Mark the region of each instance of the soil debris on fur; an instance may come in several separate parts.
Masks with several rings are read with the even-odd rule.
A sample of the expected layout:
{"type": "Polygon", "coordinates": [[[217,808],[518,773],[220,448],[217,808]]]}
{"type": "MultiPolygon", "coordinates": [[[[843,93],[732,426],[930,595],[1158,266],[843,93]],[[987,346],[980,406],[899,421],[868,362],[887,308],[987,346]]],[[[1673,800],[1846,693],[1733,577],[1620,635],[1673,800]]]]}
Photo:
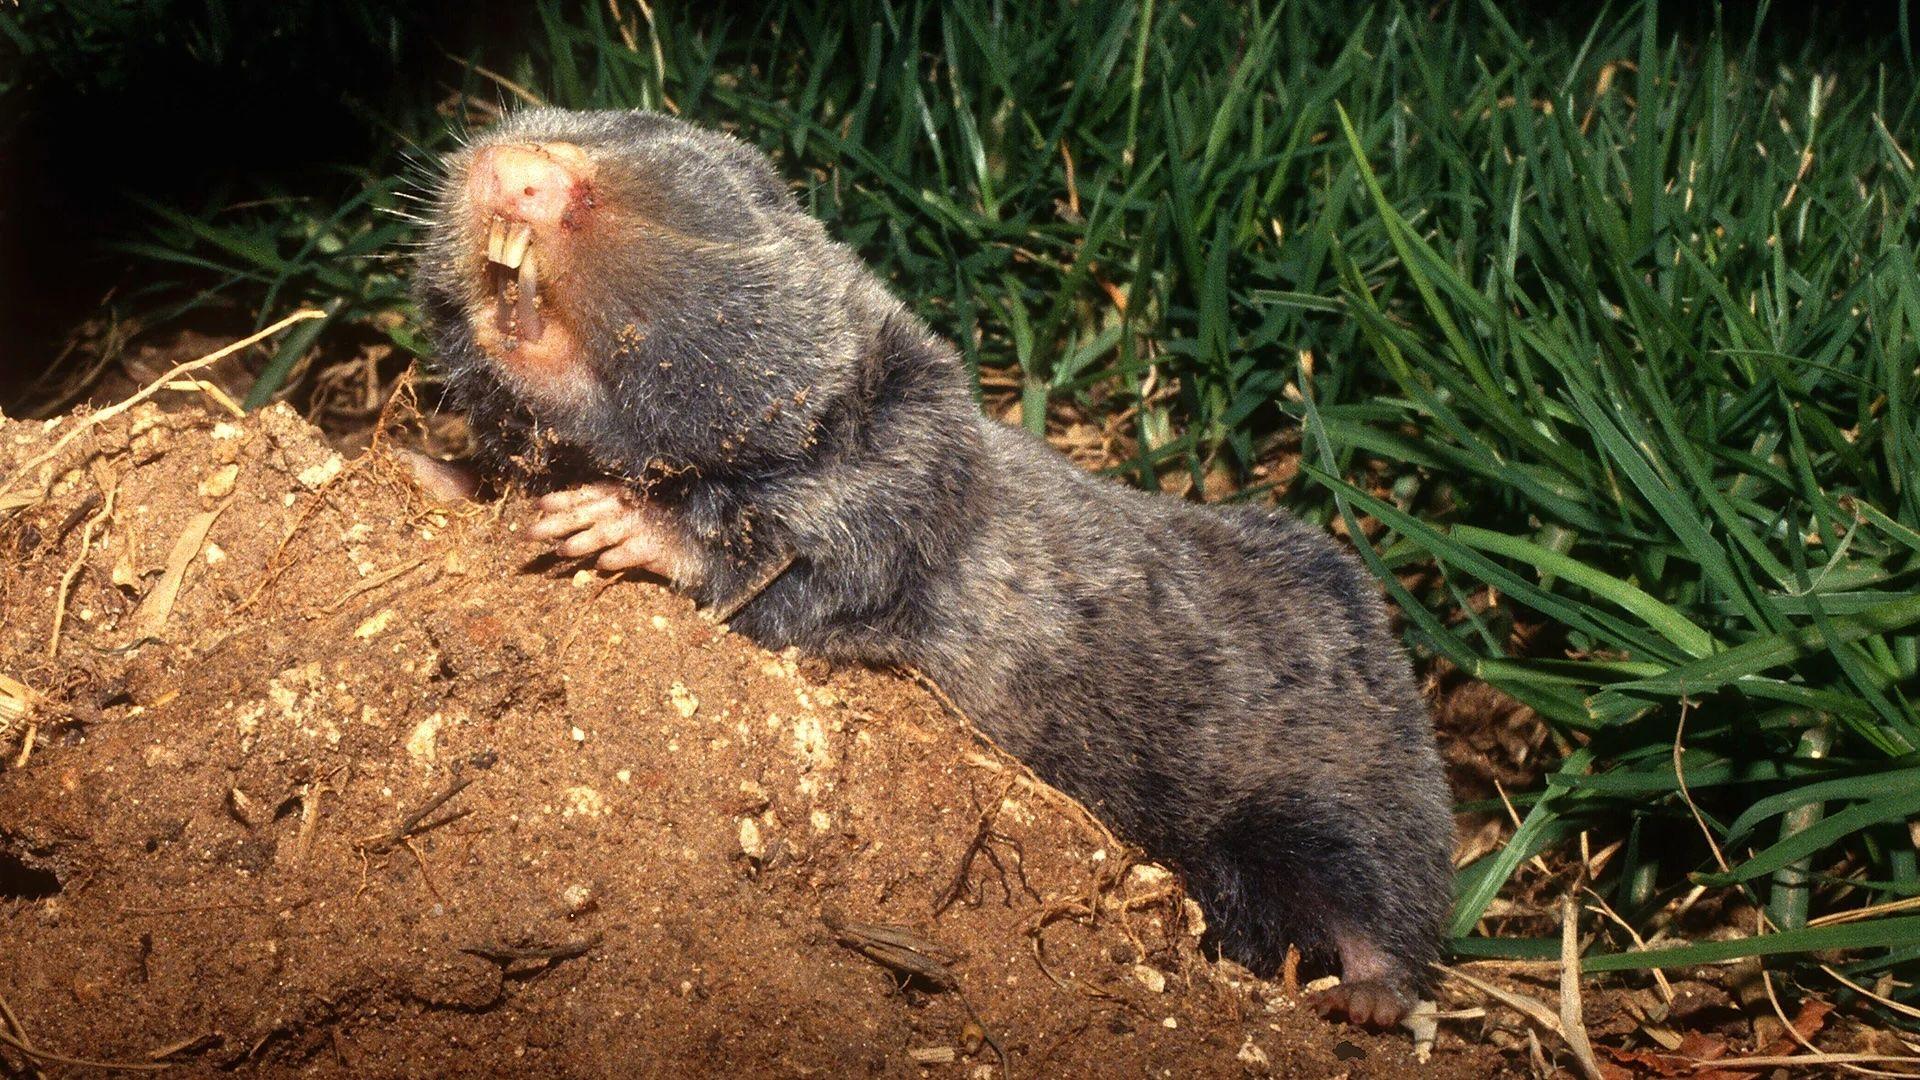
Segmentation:
{"type": "MultiPolygon", "coordinates": [[[[750,646],[653,583],[586,573],[518,537],[525,505],[433,503],[381,452],[345,459],[284,406],[239,420],[141,405],[89,429],[34,477],[15,474],[85,419],[0,423],[0,478],[15,506],[0,512],[0,755],[0,996],[15,1017],[0,1057],[13,1072],[36,1065],[14,1042],[50,1055],[258,1075],[622,1074],[1399,1076],[1415,1066],[1411,1041],[1330,1026],[1297,1007],[1297,994],[1201,956],[1197,911],[1165,869],[1136,861],[1082,811],[979,739],[925,690],[894,672],[825,670],[750,646]]],[[[1503,1058],[1444,1029],[1425,1077],[1498,1075],[1503,1058]]],[[[79,1072],[44,1056],[48,1076],[79,1072]]]]}

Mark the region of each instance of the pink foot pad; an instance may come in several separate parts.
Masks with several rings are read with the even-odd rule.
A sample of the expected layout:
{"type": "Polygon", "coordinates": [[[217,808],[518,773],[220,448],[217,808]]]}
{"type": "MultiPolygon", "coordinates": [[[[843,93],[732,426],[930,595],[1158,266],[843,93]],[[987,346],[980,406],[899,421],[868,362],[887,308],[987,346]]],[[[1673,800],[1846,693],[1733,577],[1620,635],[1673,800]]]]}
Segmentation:
{"type": "Polygon", "coordinates": [[[1342,1019],[1361,1027],[1379,1030],[1391,1028],[1399,1023],[1408,1011],[1407,1003],[1397,990],[1383,982],[1363,980],[1355,982],[1345,982],[1310,996],[1307,1003],[1322,1016],[1329,1019],[1342,1019]]]}

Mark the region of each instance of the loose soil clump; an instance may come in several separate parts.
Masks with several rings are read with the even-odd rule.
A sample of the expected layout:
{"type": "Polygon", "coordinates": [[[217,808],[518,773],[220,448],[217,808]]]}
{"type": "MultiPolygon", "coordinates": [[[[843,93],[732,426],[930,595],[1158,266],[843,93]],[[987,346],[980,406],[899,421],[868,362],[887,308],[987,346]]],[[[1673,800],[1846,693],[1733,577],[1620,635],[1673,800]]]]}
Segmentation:
{"type": "MultiPolygon", "coordinates": [[[[1298,1008],[1299,988],[1258,980],[1200,954],[1201,918],[1168,870],[1144,862],[900,673],[825,669],[756,648],[653,583],[586,573],[517,536],[522,504],[435,504],[379,449],[349,461],[282,406],[243,420],[141,406],[100,421],[0,422],[0,1003],[0,1073],[80,1074],[68,1058],[255,1075],[1195,1075],[1397,1076],[1415,1066],[1411,1040],[1332,1027],[1298,1008]]],[[[1443,1033],[1426,1077],[1488,1076],[1502,1059],[1443,1033]]]]}

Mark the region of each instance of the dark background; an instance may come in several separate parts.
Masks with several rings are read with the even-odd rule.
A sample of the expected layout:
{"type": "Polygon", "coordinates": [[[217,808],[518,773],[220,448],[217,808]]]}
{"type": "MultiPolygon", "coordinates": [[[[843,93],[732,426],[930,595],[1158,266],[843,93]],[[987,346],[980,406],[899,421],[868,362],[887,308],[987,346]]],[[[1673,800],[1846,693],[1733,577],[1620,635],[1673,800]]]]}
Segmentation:
{"type": "MultiPolygon", "coordinates": [[[[343,162],[398,162],[392,150],[405,141],[395,118],[419,116],[461,82],[465,60],[512,56],[516,40],[536,29],[533,5],[384,0],[280,0],[269,4],[205,0],[31,0],[11,12],[0,12],[0,236],[0,409],[48,367],[77,324],[99,308],[109,291],[138,283],[142,263],[113,245],[142,236],[154,218],[144,200],[198,211],[278,191],[334,202],[350,196],[356,181],[326,167],[343,162]]],[[[1682,37],[1704,31],[1719,17],[1735,31],[1762,15],[1769,35],[1824,37],[1882,49],[1888,36],[1905,36],[1914,56],[1912,20],[1901,0],[1843,4],[1789,3],[1668,3],[1661,10],[1662,25],[1682,37]]],[[[1536,2],[1499,6],[1523,33],[1545,21],[1591,19],[1600,4],[1536,2]]],[[[714,22],[748,17],[743,7],[662,4],[660,17],[714,22]]]]}

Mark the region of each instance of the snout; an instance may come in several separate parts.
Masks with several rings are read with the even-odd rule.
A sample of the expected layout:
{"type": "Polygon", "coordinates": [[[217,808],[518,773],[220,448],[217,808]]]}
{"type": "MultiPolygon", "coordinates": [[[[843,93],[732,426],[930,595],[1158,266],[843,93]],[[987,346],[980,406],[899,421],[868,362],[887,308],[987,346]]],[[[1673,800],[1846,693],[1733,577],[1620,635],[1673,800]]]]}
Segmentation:
{"type": "Polygon", "coordinates": [[[468,180],[471,203],[480,214],[532,226],[537,232],[559,227],[574,228],[580,226],[580,215],[592,207],[591,165],[582,149],[564,142],[487,146],[476,153],[468,180]]]}
{"type": "Polygon", "coordinates": [[[589,225],[596,207],[592,163],[582,148],[564,141],[492,144],[475,151],[465,182],[475,244],[484,260],[480,285],[490,296],[491,319],[476,311],[476,328],[482,341],[495,355],[529,369],[559,370],[572,364],[572,337],[560,326],[569,316],[555,296],[555,281],[565,278],[580,250],[581,230],[589,225]]]}

